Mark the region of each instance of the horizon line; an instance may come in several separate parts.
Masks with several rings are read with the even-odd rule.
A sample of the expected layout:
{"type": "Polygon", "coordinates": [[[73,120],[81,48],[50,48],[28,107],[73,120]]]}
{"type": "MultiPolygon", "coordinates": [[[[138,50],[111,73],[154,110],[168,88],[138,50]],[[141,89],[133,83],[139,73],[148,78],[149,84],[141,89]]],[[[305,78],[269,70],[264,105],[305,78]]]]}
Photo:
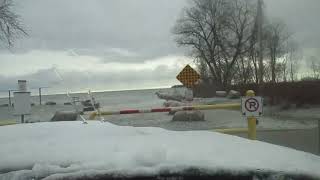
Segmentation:
{"type": "MultiPolygon", "coordinates": [[[[93,93],[113,92],[133,91],[144,90],[149,90],[162,89],[171,88],[173,85],[169,86],[165,86],[153,87],[140,88],[124,89],[118,89],[106,90],[108,89],[100,90],[89,90],[93,93]]],[[[58,95],[62,95],[67,94],[67,91],[63,92],[49,93],[43,93],[42,96],[58,95]]],[[[88,91],[82,90],[78,91],[69,91],[70,94],[81,94],[88,93],[88,91]]],[[[32,94],[31,97],[35,97],[40,96],[37,94],[32,94]]],[[[0,96],[1,100],[3,98],[8,98],[8,96],[0,96]]],[[[11,97],[13,98],[13,93],[11,97]]]]}

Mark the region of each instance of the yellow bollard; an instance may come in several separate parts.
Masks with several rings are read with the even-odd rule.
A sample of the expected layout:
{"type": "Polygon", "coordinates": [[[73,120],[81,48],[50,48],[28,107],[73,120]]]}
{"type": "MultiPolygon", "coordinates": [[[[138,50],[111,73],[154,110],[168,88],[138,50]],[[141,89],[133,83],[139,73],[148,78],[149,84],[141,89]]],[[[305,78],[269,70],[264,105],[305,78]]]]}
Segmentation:
{"type": "MultiPolygon", "coordinates": [[[[254,117],[249,117],[247,118],[248,124],[248,138],[252,140],[256,140],[256,118],[254,117]]],[[[246,92],[246,96],[248,97],[252,97],[255,96],[255,92],[253,90],[249,90],[246,92]]]]}
{"type": "Polygon", "coordinates": [[[96,116],[97,116],[97,112],[92,112],[89,116],[89,120],[95,120],[96,116]]]}

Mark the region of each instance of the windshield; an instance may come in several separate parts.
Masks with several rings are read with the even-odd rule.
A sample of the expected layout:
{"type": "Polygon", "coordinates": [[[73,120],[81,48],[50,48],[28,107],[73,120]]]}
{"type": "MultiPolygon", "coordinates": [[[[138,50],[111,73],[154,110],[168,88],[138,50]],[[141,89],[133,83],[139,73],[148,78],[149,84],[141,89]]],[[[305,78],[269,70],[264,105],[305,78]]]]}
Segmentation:
{"type": "Polygon", "coordinates": [[[318,22],[320,1],[312,0],[172,0],[91,0],[54,0],[0,0],[0,179],[72,179],[135,178],[190,179],[195,178],[282,179],[320,179],[320,71],[320,26],[318,22]]]}

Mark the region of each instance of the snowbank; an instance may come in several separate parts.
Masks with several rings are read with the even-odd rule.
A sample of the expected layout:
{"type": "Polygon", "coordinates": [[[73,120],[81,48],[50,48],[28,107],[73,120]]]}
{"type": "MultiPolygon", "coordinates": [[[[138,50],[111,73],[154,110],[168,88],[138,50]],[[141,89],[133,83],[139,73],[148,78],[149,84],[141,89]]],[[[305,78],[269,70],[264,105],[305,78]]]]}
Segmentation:
{"type": "Polygon", "coordinates": [[[180,171],[187,167],[195,167],[207,169],[211,171],[228,170],[238,172],[256,170],[307,174],[319,177],[320,157],[315,155],[257,141],[252,141],[237,137],[217,133],[202,131],[177,132],[156,128],[143,128],[123,127],[95,121],[91,121],[87,124],[76,122],[51,122],[5,126],[0,127],[0,174],[0,179],[11,178],[21,179],[32,178],[41,178],[52,179],[66,175],[71,176],[94,175],[113,172],[117,173],[124,172],[132,175],[141,173],[154,174],[164,169],[169,169],[173,171],[180,171]]]}

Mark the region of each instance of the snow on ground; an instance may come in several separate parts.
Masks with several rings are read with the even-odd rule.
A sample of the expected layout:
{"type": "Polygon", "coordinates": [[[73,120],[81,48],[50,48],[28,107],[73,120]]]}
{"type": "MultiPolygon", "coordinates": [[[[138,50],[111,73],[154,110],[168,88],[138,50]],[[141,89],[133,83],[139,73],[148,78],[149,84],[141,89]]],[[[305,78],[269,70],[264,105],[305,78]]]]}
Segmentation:
{"type": "MultiPolygon", "coordinates": [[[[172,116],[168,116],[167,113],[142,114],[114,116],[105,116],[105,119],[117,125],[125,125],[144,127],[160,127],[171,130],[202,130],[222,128],[238,128],[247,127],[247,122],[245,118],[243,118],[239,111],[215,110],[208,110],[203,112],[205,113],[206,121],[202,122],[172,122],[172,116]]],[[[266,111],[265,115],[260,118],[258,128],[267,129],[298,129],[313,128],[317,126],[316,120],[320,118],[320,108],[304,109],[292,109],[281,112],[279,108],[275,108],[268,112],[266,111]]],[[[102,104],[104,110],[108,111],[113,110],[131,109],[142,108],[142,109],[157,108],[161,107],[164,101],[157,98],[155,94],[156,90],[142,90],[138,91],[109,92],[95,93],[94,94],[98,102],[102,104]]],[[[54,101],[58,103],[57,105],[53,106],[37,105],[32,107],[31,115],[25,116],[25,120],[29,122],[48,121],[52,118],[56,111],[70,111],[74,110],[74,106],[66,106],[62,104],[70,100],[64,95],[53,95],[51,96],[43,96],[43,102],[54,101]]],[[[240,99],[232,99],[215,97],[213,98],[196,98],[191,102],[183,102],[182,105],[214,104],[225,103],[240,103],[240,99]]],[[[14,108],[0,107],[0,124],[10,122],[20,122],[20,116],[13,116],[14,108]]],[[[163,90],[164,92],[175,93],[177,91],[183,94],[184,88],[176,90],[172,88],[163,90]]],[[[34,103],[38,104],[38,99],[36,97],[32,97],[34,103]]],[[[0,99],[0,103],[7,103],[7,99],[0,99]]],[[[77,109],[82,110],[83,106],[78,106],[77,109]]],[[[87,98],[87,95],[82,95],[83,99],[87,98]]]]}
{"type": "MultiPolygon", "coordinates": [[[[147,127],[159,127],[171,130],[204,130],[224,128],[243,128],[247,127],[247,121],[245,117],[243,117],[240,111],[220,110],[204,110],[205,117],[205,121],[201,122],[172,122],[172,117],[166,113],[139,114],[127,115],[121,115],[105,116],[104,118],[108,121],[118,125],[126,126],[147,127]]],[[[265,115],[259,118],[259,124],[256,128],[263,129],[302,129],[317,128],[317,117],[320,117],[320,108],[311,110],[305,109],[300,109],[281,111],[277,108],[264,107],[265,115]]],[[[216,98],[195,98],[194,101],[187,103],[181,103],[185,106],[205,104],[234,103],[240,103],[240,99],[216,98]]],[[[108,109],[103,108],[103,110],[108,111],[108,109]]]]}
{"type": "Polygon", "coordinates": [[[164,169],[178,172],[188,167],[203,168],[215,172],[222,170],[229,170],[236,173],[251,170],[284,172],[296,174],[307,174],[320,178],[320,157],[315,155],[283,147],[257,141],[252,141],[237,137],[206,131],[192,131],[178,132],[170,131],[159,128],[140,128],[117,126],[110,123],[103,123],[96,121],[90,121],[87,125],[77,121],[75,122],[47,122],[31,124],[23,124],[0,127],[0,161],[0,179],[9,179],[40,178],[53,179],[59,177],[75,175],[94,175],[114,172],[134,175],[143,173],[154,174],[164,169]]]}
{"type": "MultiPolygon", "coordinates": [[[[136,114],[130,115],[121,115],[103,116],[107,121],[119,125],[125,126],[148,127],[159,127],[171,130],[209,130],[223,128],[243,128],[247,127],[247,122],[246,118],[241,115],[240,111],[224,110],[204,110],[205,117],[205,121],[183,122],[176,121],[172,121],[172,116],[167,113],[136,114]]],[[[264,116],[259,119],[259,123],[257,128],[262,129],[300,129],[313,128],[317,127],[317,121],[313,119],[309,120],[304,118],[296,119],[290,119],[282,117],[276,117],[264,116]]]]}

